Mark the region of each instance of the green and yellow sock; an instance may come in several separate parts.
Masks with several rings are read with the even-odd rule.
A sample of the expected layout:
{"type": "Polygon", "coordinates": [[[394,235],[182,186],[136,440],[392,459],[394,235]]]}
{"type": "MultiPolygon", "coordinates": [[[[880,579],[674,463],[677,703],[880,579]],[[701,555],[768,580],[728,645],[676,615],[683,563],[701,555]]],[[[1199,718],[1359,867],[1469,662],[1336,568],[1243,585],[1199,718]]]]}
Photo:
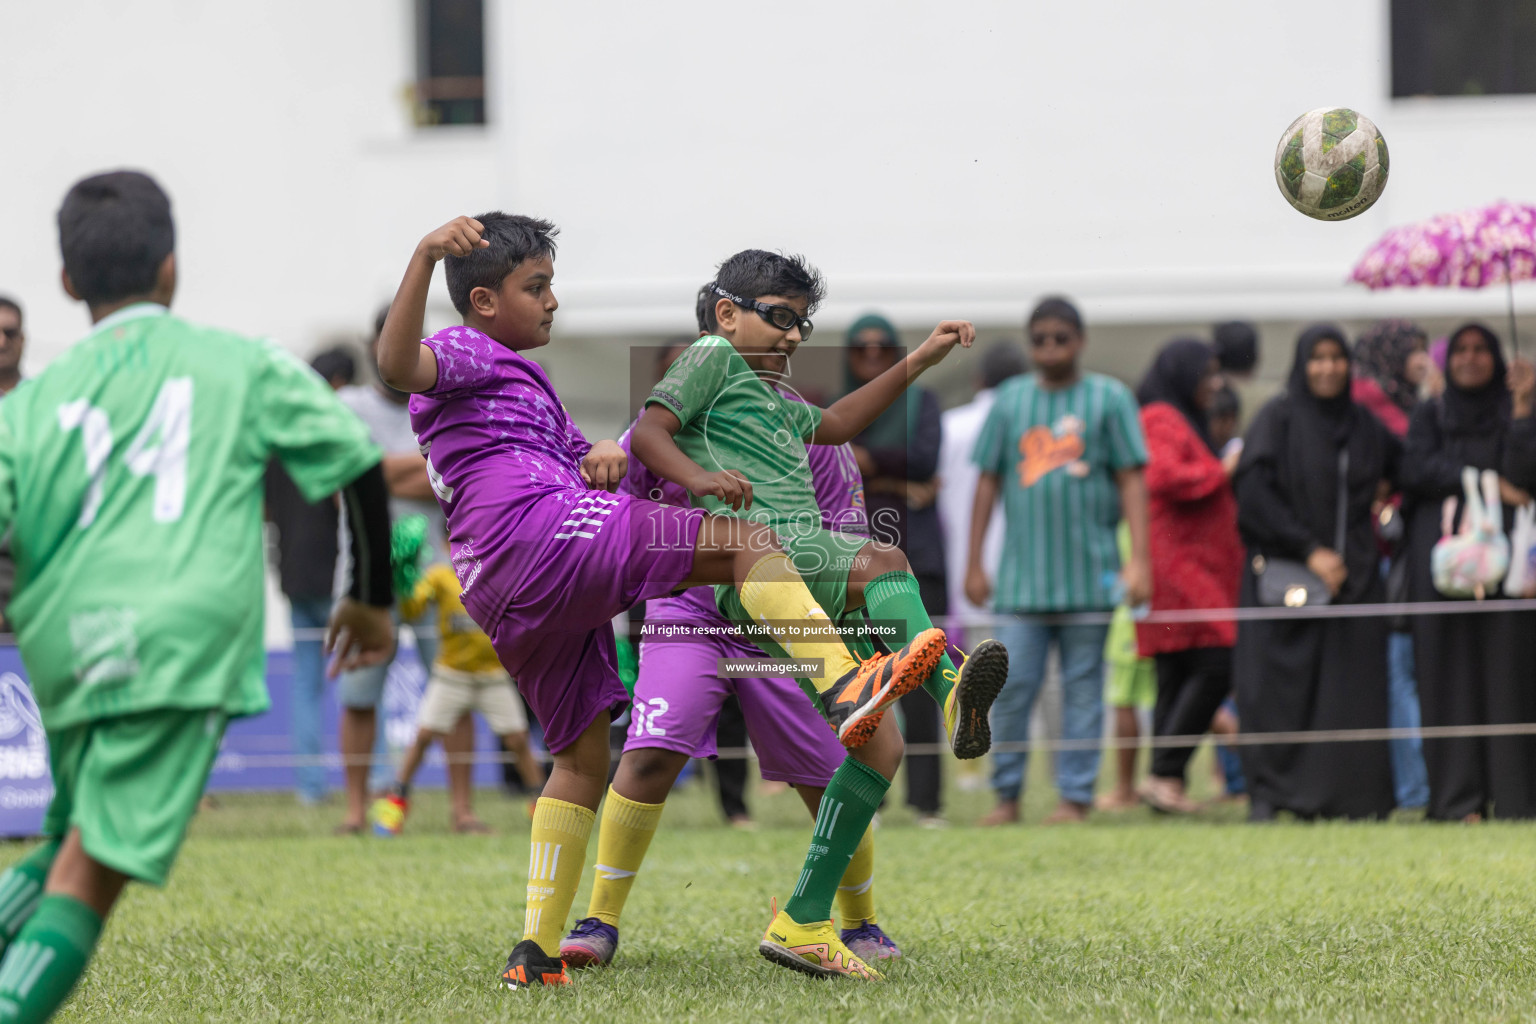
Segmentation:
{"type": "Polygon", "coordinates": [[[599,833],[595,881],[587,915],[616,927],[628,896],[659,823],[665,803],[647,804],[627,799],[610,787],[603,805],[599,833]]]}
{"type": "Polygon", "coordinates": [[[0,1021],[4,1024],[41,1024],[49,1019],[68,996],[84,972],[99,938],[103,921],[94,910],[70,896],[54,893],[43,897],[31,917],[16,936],[0,963],[0,1021]]]}
{"type": "Polygon", "coordinates": [[[534,939],[548,956],[557,955],[568,915],[584,868],[586,848],[595,817],[594,812],[582,806],[542,796],[535,806],[532,824],[529,874],[523,939],[534,939]]]}
{"type": "MultiPolygon", "coordinates": [[[[918,582],[909,571],[892,571],[877,577],[865,586],[864,597],[868,617],[873,620],[899,621],[905,624],[905,632],[900,638],[900,644],[907,644],[923,630],[934,627],[921,600],[918,582]]],[[[948,699],[958,677],[956,667],[946,652],[922,686],[949,716],[948,699]]]]}
{"type": "Polygon", "coordinates": [[[793,894],[783,909],[799,925],[830,920],[833,898],[869,828],[873,816],[891,783],[875,769],[847,756],[826,787],[819,809],[805,864],[793,894]]]}
{"type": "Polygon", "coordinates": [[[875,905],[873,891],[874,855],[873,828],[867,828],[859,843],[839,884],[836,898],[843,929],[855,929],[866,923],[876,923],[875,905]]]}
{"type": "Polygon", "coordinates": [[[840,677],[858,668],[858,662],[835,632],[831,620],[819,605],[784,552],[773,552],[760,559],[750,570],[738,590],[742,606],[755,621],[764,625],[776,643],[794,659],[822,659],[823,673],[810,679],[817,693],[826,692],[840,677]],[[807,626],[821,628],[816,635],[807,637],[802,630],[807,626]],[[803,632],[790,634],[789,625],[798,625],[803,632]]]}
{"type": "Polygon", "coordinates": [[[0,876],[0,956],[35,911],[42,899],[45,881],[63,841],[59,837],[44,841],[0,876]]]}

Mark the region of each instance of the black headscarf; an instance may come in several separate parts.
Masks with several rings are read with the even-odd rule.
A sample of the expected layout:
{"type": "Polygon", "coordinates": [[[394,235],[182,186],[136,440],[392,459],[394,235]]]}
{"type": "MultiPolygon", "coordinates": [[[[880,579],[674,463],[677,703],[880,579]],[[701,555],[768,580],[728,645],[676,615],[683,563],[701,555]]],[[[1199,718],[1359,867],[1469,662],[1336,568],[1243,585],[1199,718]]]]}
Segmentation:
{"type": "Polygon", "coordinates": [[[1443,397],[1443,431],[1451,437],[1495,436],[1507,428],[1512,416],[1512,401],[1507,384],[1507,366],[1501,351],[1499,340],[1487,327],[1477,322],[1468,322],[1452,333],[1447,350],[1446,386],[1443,397]],[[1471,331],[1481,336],[1493,359],[1494,371],[1490,381],[1481,388],[1473,390],[1458,388],[1448,372],[1458,337],[1471,331]]]}
{"type": "Polygon", "coordinates": [[[1341,393],[1326,400],[1313,394],[1307,382],[1306,367],[1319,343],[1331,340],[1338,344],[1346,361],[1350,359],[1350,348],[1344,331],[1335,324],[1317,323],[1306,328],[1298,338],[1295,356],[1287,384],[1287,396],[1294,406],[1311,411],[1332,429],[1335,449],[1342,444],[1351,426],[1355,407],[1351,395],[1351,376],[1347,375],[1341,393]]]}
{"type": "Polygon", "coordinates": [[[1207,446],[1214,452],[1214,444],[1210,435],[1208,413],[1197,406],[1196,397],[1200,384],[1210,370],[1215,354],[1214,348],[1203,341],[1190,338],[1179,338],[1166,343],[1158,353],[1137,390],[1137,399],[1143,406],[1163,401],[1179,411],[1207,446]]]}

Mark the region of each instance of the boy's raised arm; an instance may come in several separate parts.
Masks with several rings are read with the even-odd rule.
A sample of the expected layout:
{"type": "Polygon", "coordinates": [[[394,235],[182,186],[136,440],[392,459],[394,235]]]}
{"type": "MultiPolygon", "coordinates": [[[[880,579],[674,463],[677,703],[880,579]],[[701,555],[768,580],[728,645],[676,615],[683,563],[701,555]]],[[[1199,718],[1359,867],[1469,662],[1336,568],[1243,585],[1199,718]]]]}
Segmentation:
{"type": "Polygon", "coordinates": [[[853,440],[896,400],[921,373],[940,362],[956,344],[969,348],[974,343],[975,329],[969,321],[947,320],[940,323],[925,341],[889,370],[839,400],[823,410],[821,422],[811,439],[814,444],[839,445],[853,440]]]}
{"type": "Polygon", "coordinates": [[[436,263],[447,255],[466,256],[475,249],[488,247],[489,242],[482,238],[483,225],[472,217],[460,217],[426,235],[415,249],[387,316],[377,347],[378,370],[384,383],[400,391],[415,393],[427,391],[435,385],[437,378],[436,357],[429,347],[421,343],[425,307],[436,263]]]}

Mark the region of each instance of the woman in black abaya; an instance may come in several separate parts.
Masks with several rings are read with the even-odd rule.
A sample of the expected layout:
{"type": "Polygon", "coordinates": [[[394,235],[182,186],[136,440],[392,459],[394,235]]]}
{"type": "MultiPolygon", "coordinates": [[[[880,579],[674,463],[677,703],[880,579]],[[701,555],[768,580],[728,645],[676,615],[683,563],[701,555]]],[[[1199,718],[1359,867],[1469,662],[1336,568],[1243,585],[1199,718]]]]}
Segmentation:
{"type": "MultiPolygon", "coordinates": [[[[1331,325],[1314,325],[1300,335],[1286,392],[1267,403],[1250,427],[1235,480],[1241,534],[1247,553],[1240,589],[1239,606],[1257,606],[1256,559],[1302,561],[1328,585],[1336,604],[1376,603],[1384,597],[1371,514],[1383,481],[1394,478],[1401,446],[1376,418],[1351,400],[1349,352],[1343,331],[1331,325]],[[1344,550],[1336,551],[1340,450],[1348,450],[1344,550]]],[[[1241,622],[1233,661],[1243,733],[1374,728],[1387,726],[1386,621],[1373,618],[1241,622]]],[[[1383,818],[1395,804],[1388,744],[1375,741],[1240,747],[1251,794],[1251,819],[1270,820],[1282,809],[1304,817],[1383,818]]]]}
{"type": "MultiPolygon", "coordinates": [[[[1506,367],[1497,338],[1484,326],[1472,323],[1453,333],[1447,353],[1447,386],[1442,398],[1418,407],[1411,421],[1402,473],[1408,526],[1409,596],[1416,601],[1447,600],[1432,585],[1429,554],[1442,534],[1442,504],[1447,497],[1457,499],[1456,528],[1460,527],[1463,466],[1500,472],[1506,531],[1512,526],[1514,506],[1525,503],[1536,488],[1536,421],[1531,420],[1531,368],[1520,363],[1512,374],[1506,367]]],[[[1536,612],[1498,612],[1412,618],[1424,726],[1536,722],[1536,612]]],[[[1428,818],[1476,822],[1491,813],[1502,819],[1536,817],[1536,737],[1425,739],[1424,752],[1430,787],[1428,818]]]]}

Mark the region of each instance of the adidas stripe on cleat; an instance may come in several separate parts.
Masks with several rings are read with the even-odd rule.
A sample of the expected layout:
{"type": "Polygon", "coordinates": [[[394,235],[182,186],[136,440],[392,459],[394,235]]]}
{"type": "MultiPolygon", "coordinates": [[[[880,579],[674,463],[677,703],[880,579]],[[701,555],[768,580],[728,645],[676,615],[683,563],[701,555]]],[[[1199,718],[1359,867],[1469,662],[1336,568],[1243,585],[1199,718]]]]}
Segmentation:
{"type": "Polygon", "coordinates": [[[854,670],[846,674],[820,695],[821,710],[845,747],[854,748],[861,746],[871,738],[889,706],[924,683],[937,666],[946,649],[945,635],[941,629],[931,628],[922,631],[908,644],[896,652],[867,659],[854,670]]]}
{"type": "Polygon", "coordinates": [[[507,989],[518,990],[541,986],[570,985],[571,980],[565,969],[565,963],[557,957],[549,957],[533,939],[524,939],[516,945],[509,956],[506,967],[500,976],[500,983],[507,989]]]}
{"type": "Polygon", "coordinates": [[[953,752],[958,759],[971,759],[983,756],[990,748],[991,738],[989,722],[990,707],[1006,682],[1008,671],[1008,654],[1004,645],[994,639],[981,641],[968,657],[962,655],[962,662],[944,710],[946,730],[953,752]]]}

